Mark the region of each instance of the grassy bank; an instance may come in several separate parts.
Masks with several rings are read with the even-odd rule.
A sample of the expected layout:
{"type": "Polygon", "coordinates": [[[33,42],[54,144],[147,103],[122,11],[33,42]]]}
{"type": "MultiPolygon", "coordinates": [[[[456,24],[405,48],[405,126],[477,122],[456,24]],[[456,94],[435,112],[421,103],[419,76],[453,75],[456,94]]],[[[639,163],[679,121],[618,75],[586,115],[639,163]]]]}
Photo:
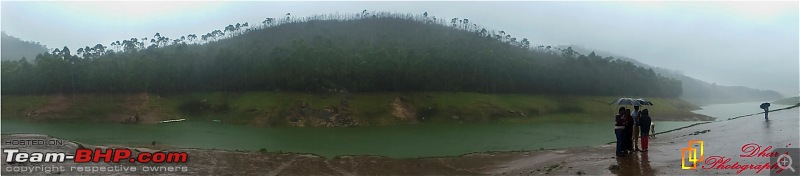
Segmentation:
{"type": "MultiPolygon", "coordinates": [[[[2,118],[24,118],[36,120],[71,119],[98,121],[113,121],[140,123],[155,123],[159,120],[182,118],[217,120],[230,123],[260,126],[371,126],[416,123],[527,123],[569,121],[602,121],[610,119],[618,107],[607,104],[617,97],[589,96],[565,96],[510,94],[489,94],[454,92],[426,92],[404,93],[393,92],[375,93],[328,93],[322,94],[287,92],[240,92],[236,93],[214,92],[191,93],[166,95],[144,94],[124,94],[106,95],[98,94],[23,96],[6,95],[2,97],[2,118]]],[[[648,107],[656,120],[693,120],[688,116],[698,116],[688,111],[697,109],[697,107],[681,100],[643,97],[654,102],[656,106],[648,107]]]]}
{"type": "Polygon", "coordinates": [[[777,104],[790,105],[794,105],[800,103],[800,96],[795,96],[797,97],[791,97],[778,100],[774,101],[773,103],[777,104]]]}

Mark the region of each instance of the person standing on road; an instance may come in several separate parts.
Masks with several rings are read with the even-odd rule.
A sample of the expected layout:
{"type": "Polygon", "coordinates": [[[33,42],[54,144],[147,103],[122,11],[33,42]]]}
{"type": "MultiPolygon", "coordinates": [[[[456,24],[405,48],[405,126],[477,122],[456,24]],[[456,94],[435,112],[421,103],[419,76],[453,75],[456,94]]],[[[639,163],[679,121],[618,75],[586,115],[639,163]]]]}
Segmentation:
{"type": "Polygon", "coordinates": [[[634,149],[632,150],[637,151],[639,151],[639,144],[638,146],[639,140],[640,127],[639,124],[638,126],[640,117],[639,116],[639,106],[634,106],[634,110],[631,113],[634,123],[632,134],[632,145],[634,149]]]}
{"type": "Polygon", "coordinates": [[[626,122],[625,126],[624,137],[625,142],[624,143],[626,152],[630,153],[633,152],[633,145],[632,136],[634,123],[633,118],[631,115],[631,110],[629,109],[625,109],[624,114],[623,113],[626,122]]]}
{"type": "Polygon", "coordinates": [[[768,116],[770,103],[762,103],[760,106],[760,108],[764,110],[765,118],[765,120],[768,120],[768,116]]]}
{"type": "Polygon", "coordinates": [[[647,152],[648,150],[649,135],[650,131],[650,127],[652,120],[650,116],[649,117],[649,113],[648,109],[644,109],[640,114],[639,123],[638,127],[639,125],[641,140],[641,152],[647,152]]]}
{"type": "Polygon", "coordinates": [[[616,156],[620,157],[623,156],[624,145],[623,144],[625,140],[623,139],[625,126],[625,121],[623,113],[625,112],[625,108],[624,107],[620,107],[618,111],[618,114],[615,115],[615,122],[614,131],[616,138],[616,156]]]}

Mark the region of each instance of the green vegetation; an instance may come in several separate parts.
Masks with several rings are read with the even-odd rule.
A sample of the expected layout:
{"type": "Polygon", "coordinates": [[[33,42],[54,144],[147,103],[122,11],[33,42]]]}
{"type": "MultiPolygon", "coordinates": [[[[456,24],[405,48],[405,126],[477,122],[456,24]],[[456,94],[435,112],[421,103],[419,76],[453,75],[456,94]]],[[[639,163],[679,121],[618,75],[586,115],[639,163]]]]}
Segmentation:
{"type": "MultiPolygon", "coordinates": [[[[460,92],[586,96],[611,96],[678,97],[682,91],[680,82],[657,74],[653,70],[635,66],[629,62],[593,54],[583,55],[569,48],[559,49],[548,46],[531,46],[528,39],[518,39],[502,31],[487,30],[465,19],[455,18],[449,21],[424,14],[414,15],[364,11],[353,15],[322,15],[299,19],[292,18],[290,14],[281,19],[269,18],[260,25],[236,24],[200,36],[200,41],[194,33],[174,40],[156,33],[150,40],[146,37],[113,42],[109,48],[100,44],[77,49],[75,53],[67,47],[37,56],[35,60],[2,61],[2,94],[105,93],[147,93],[164,94],[192,92],[244,92],[253,91],[332,92],[352,92],[356,93],[379,92],[460,92]]],[[[581,112],[581,108],[573,105],[558,106],[562,112],[581,112]]],[[[200,102],[182,108],[186,110],[212,108],[200,102]]],[[[484,116],[502,116],[497,114],[484,116]]]]}
{"type": "Polygon", "coordinates": [[[790,105],[794,105],[800,103],[800,96],[795,96],[797,97],[791,97],[778,100],[774,101],[773,103],[777,104],[790,105]]]}
{"type": "MultiPolygon", "coordinates": [[[[59,111],[59,117],[95,121],[112,121],[120,118],[107,118],[113,115],[160,114],[159,118],[163,119],[182,118],[208,120],[218,120],[222,122],[260,126],[376,126],[411,123],[518,123],[557,122],[589,122],[608,121],[613,115],[617,107],[607,104],[617,97],[603,96],[569,96],[547,95],[505,94],[487,94],[464,92],[425,92],[403,93],[398,92],[370,93],[322,93],[278,92],[233,92],[229,93],[217,92],[197,93],[149,95],[147,99],[134,100],[143,95],[104,95],[90,94],[71,96],[23,96],[15,95],[3,96],[2,116],[8,118],[23,118],[26,112],[38,112],[42,109],[51,109],[61,101],[63,109],[59,111]],[[130,108],[138,105],[145,106],[144,108],[130,108]],[[403,118],[397,114],[406,114],[403,118]],[[339,123],[344,118],[347,122],[339,123]]],[[[697,107],[680,100],[660,98],[647,98],[659,105],[650,108],[652,113],[657,116],[684,115],[697,107]]]]}
{"type": "Polygon", "coordinates": [[[41,107],[43,107],[46,103],[52,99],[52,96],[47,95],[43,96],[13,96],[3,95],[1,101],[4,103],[0,103],[1,108],[0,111],[2,113],[0,116],[7,117],[21,117],[25,116],[34,109],[41,107]]]}
{"type": "Polygon", "coordinates": [[[124,108],[129,104],[130,96],[123,94],[82,94],[78,95],[32,95],[28,96],[12,95],[4,95],[2,101],[2,116],[5,118],[20,118],[33,116],[37,116],[43,114],[55,114],[59,117],[46,116],[46,120],[83,119],[97,121],[111,121],[113,115],[126,114],[132,115],[136,113],[133,110],[124,108]]]}

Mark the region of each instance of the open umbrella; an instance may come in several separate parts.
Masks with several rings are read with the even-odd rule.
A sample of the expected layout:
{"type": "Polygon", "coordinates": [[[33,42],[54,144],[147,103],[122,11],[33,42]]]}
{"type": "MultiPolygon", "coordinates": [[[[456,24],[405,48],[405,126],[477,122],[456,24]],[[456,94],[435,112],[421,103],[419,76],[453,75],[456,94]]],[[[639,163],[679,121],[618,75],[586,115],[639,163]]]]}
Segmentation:
{"type": "Polygon", "coordinates": [[[641,106],[645,105],[652,106],[653,104],[653,103],[649,101],[647,101],[641,98],[637,99],[629,98],[620,98],[611,102],[610,105],[620,105],[641,106]]]}
{"type": "Polygon", "coordinates": [[[642,106],[653,106],[653,103],[649,101],[647,101],[641,98],[637,98],[639,99],[633,99],[637,102],[642,106]]]}
{"type": "Polygon", "coordinates": [[[615,100],[608,104],[613,105],[626,105],[639,106],[639,102],[634,100],[635,99],[629,98],[620,98],[615,100]]]}
{"type": "Polygon", "coordinates": [[[769,103],[762,103],[760,106],[761,109],[768,109],[771,104],[769,103]]]}

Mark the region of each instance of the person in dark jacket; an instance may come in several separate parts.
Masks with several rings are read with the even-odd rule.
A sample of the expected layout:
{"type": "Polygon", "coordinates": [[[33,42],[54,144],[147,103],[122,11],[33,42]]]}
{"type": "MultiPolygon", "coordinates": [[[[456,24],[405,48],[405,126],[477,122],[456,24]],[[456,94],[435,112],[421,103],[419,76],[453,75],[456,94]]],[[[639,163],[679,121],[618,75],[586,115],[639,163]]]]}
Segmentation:
{"type": "Polygon", "coordinates": [[[634,106],[634,108],[631,112],[634,124],[632,134],[632,141],[633,151],[640,151],[639,144],[639,137],[640,131],[638,123],[639,121],[640,113],[639,106],[634,106]]]}
{"type": "Polygon", "coordinates": [[[649,113],[648,109],[644,109],[640,114],[639,122],[638,124],[640,128],[641,144],[641,152],[647,152],[648,150],[648,143],[650,130],[650,126],[652,121],[650,115],[649,117],[649,113]]]}
{"type": "Polygon", "coordinates": [[[614,131],[616,138],[616,156],[623,156],[623,152],[624,148],[623,144],[624,142],[624,134],[625,124],[624,113],[625,109],[624,107],[620,107],[618,111],[618,114],[615,115],[615,122],[614,131]]]}
{"type": "Polygon", "coordinates": [[[625,126],[624,135],[624,142],[625,150],[629,153],[633,152],[634,151],[633,144],[633,139],[632,141],[633,133],[634,121],[630,109],[626,109],[623,114],[626,122],[625,126]]]}
{"type": "Polygon", "coordinates": [[[760,106],[760,108],[764,110],[765,118],[765,120],[768,120],[768,116],[770,103],[762,103],[760,106]]]}

